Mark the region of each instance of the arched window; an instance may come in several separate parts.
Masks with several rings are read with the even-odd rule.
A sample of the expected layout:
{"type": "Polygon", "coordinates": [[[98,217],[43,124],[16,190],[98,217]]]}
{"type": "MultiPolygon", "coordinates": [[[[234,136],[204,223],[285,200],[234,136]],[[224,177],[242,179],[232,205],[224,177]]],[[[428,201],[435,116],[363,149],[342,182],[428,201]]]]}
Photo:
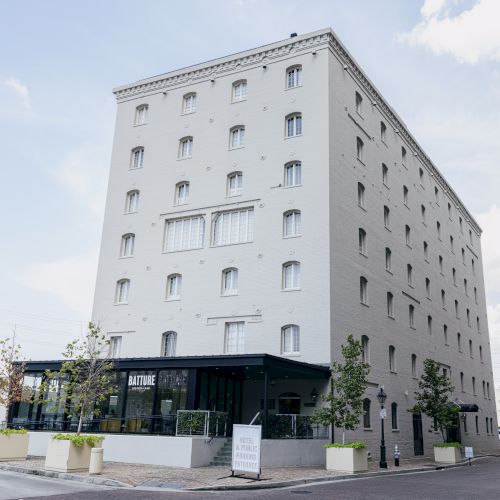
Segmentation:
{"type": "Polygon", "coordinates": [[[179,182],[176,186],[175,199],[175,203],[178,205],[187,203],[189,198],[189,193],[190,183],[186,181],[181,181],[183,182],[179,182]]]}
{"type": "Polygon", "coordinates": [[[148,115],[148,105],[146,104],[142,104],[136,107],[135,118],[134,124],[137,126],[138,125],[142,125],[147,123],[148,115]]]}
{"type": "Polygon", "coordinates": [[[362,113],[363,99],[360,93],[356,91],[355,94],[355,108],[357,113],[361,115],[362,113]]]}
{"type": "Polygon", "coordinates": [[[390,209],[386,206],[384,206],[384,224],[385,228],[390,229],[390,209]]]}
{"type": "Polygon", "coordinates": [[[405,148],[403,146],[401,149],[401,155],[402,165],[405,166],[407,158],[407,153],[405,148]]]}
{"type": "Polygon", "coordinates": [[[394,317],[394,297],[392,293],[391,292],[387,292],[387,315],[392,318],[394,317]]]}
{"type": "Polygon", "coordinates": [[[382,180],[384,185],[388,186],[388,178],[389,172],[388,168],[386,164],[382,163],[382,180]]]}
{"type": "Polygon", "coordinates": [[[284,187],[293,187],[301,185],[301,162],[295,161],[286,164],[284,168],[284,187]]]}
{"type": "Polygon", "coordinates": [[[416,354],[412,354],[411,357],[411,368],[412,376],[413,378],[417,378],[417,358],[416,354]]]}
{"type": "Polygon", "coordinates": [[[479,418],[476,414],[475,418],[475,422],[476,434],[479,434],[479,418]]]}
{"type": "Polygon", "coordinates": [[[473,358],[473,344],[472,340],[469,339],[469,352],[470,358],[473,358]]]}
{"type": "Polygon", "coordinates": [[[387,128],[384,122],[380,122],[380,137],[382,142],[386,142],[387,130],[387,128]]]}
{"type": "Polygon", "coordinates": [[[115,304],[124,304],[128,303],[129,290],[130,286],[130,279],[122,279],[117,281],[115,294],[115,304]]]}
{"type": "Polygon", "coordinates": [[[389,345],[389,368],[390,372],[396,372],[396,366],[395,351],[395,347],[391,345],[390,347],[389,345]]]}
{"type": "Polygon", "coordinates": [[[282,288],[285,290],[293,290],[300,289],[300,262],[288,262],[283,265],[282,288]]]}
{"type": "Polygon", "coordinates": [[[425,280],[426,297],[429,298],[431,298],[430,279],[426,277],[425,280]]]}
{"type": "Polygon", "coordinates": [[[246,99],[247,91],[247,80],[238,80],[232,84],[232,101],[235,102],[241,101],[245,99],[246,99]]]}
{"type": "Polygon", "coordinates": [[[426,221],[426,208],[422,203],[421,208],[421,214],[422,222],[425,223],[426,221]]]}
{"type": "Polygon", "coordinates": [[[405,227],[405,239],[406,245],[410,246],[411,244],[411,230],[409,226],[407,224],[405,227]]]}
{"type": "Polygon", "coordinates": [[[140,146],[142,147],[137,147],[131,150],[131,157],[130,168],[133,169],[143,168],[144,158],[144,147],[140,146]]]}
{"type": "Polygon", "coordinates": [[[237,196],[242,194],[242,184],[243,176],[242,172],[231,172],[227,177],[227,196],[237,196]]]}
{"type": "Polygon", "coordinates": [[[432,335],[432,325],[433,319],[432,321],[432,316],[428,315],[427,317],[427,321],[428,331],[429,335],[432,335]]]}
{"type": "Polygon", "coordinates": [[[230,130],[229,145],[230,149],[234,149],[239,148],[244,146],[245,142],[245,125],[238,125],[231,128],[230,130]]]}
{"type": "Polygon", "coordinates": [[[282,354],[296,354],[300,353],[300,331],[299,326],[295,325],[287,325],[282,328],[282,354]]]}
{"type": "Polygon", "coordinates": [[[479,349],[479,353],[481,364],[483,361],[483,354],[482,347],[480,344],[479,349]]]}
{"type": "Polygon", "coordinates": [[[464,373],[462,372],[460,372],[460,382],[461,392],[464,392],[464,373]]]}
{"type": "Polygon", "coordinates": [[[457,341],[458,351],[461,352],[462,352],[461,333],[457,333],[457,341]]]}
{"type": "Polygon", "coordinates": [[[120,256],[123,257],[130,257],[134,255],[135,236],[133,233],[129,233],[122,236],[120,256]]]}
{"type": "Polygon", "coordinates": [[[286,115],[285,122],[286,126],[285,133],[286,137],[294,137],[302,135],[302,114],[298,112],[286,115]]]}
{"type": "Polygon", "coordinates": [[[363,208],[365,208],[365,188],[363,184],[359,182],[358,183],[358,205],[363,208]]]}
{"type": "Polygon", "coordinates": [[[441,238],[441,225],[439,221],[436,222],[436,228],[437,236],[440,240],[441,238]]]}
{"type": "Polygon", "coordinates": [[[408,197],[409,191],[407,186],[403,185],[403,201],[405,205],[408,205],[408,197]]]}
{"type": "Polygon", "coordinates": [[[358,230],[358,234],[359,252],[364,255],[366,255],[367,251],[366,242],[367,237],[366,232],[364,229],[360,228],[358,230]]]}
{"type": "Polygon", "coordinates": [[[398,406],[396,402],[391,403],[391,424],[392,430],[397,430],[398,428],[398,406]]]}
{"type": "Polygon", "coordinates": [[[222,295],[228,296],[233,295],[238,295],[238,269],[234,268],[230,268],[222,271],[222,295]]]}
{"type": "Polygon", "coordinates": [[[487,399],[486,398],[486,384],[484,380],[483,379],[482,384],[483,398],[487,399]]]}
{"type": "Polygon", "coordinates": [[[299,236],[301,233],[301,212],[298,210],[292,210],[284,213],[283,218],[283,236],[288,237],[299,236]]]}
{"type": "Polygon", "coordinates": [[[364,335],[361,337],[362,355],[362,361],[365,363],[369,363],[370,361],[369,340],[368,336],[364,335]]]}
{"type": "Polygon", "coordinates": [[[414,306],[410,304],[409,307],[409,324],[410,328],[414,328],[415,324],[415,310],[414,306]]]}
{"type": "Polygon", "coordinates": [[[424,260],[428,261],[428,244],[425,240],[423,243],[424,260]]]}
{"type": "Polygon", "coordinates": [[[162,357],[174,357],[176,354],[177,332],[169,331],[162,334],[162,357]]]}
{"type": "Polygon", "coordinates": [[[409,264],[407,264],[407,280],[408,286],[412,287],[413,285],[413,269],[411,265],[409,264]]]}
{"type": "Polygon", "coordinates": [[[196,103],[197,97],[195,92],[190,92],[192,93],[185,94],[183,97],[183,103],[182,112],[185,114],[192,113],[196,111],[196,103]]]}
{"type": "Polygon", "coordinates": [[[443,325],[443,337],[444,343],[445,345],[449,345],[448,342],[448,329],[447,325],[443,325]]]}
{"type": "Polygon", "coordinates": [[[387,271],[391,271],[392,258],[392,254],[391,250],[387,247],[385,249],[385,268],[387,271]]]}
{"type": "Polygon", "coordinates": [[[360,302],[367,305],[368,303],[368,282],[366,278],[362,276],[360,278],[360,302]]]}
{"type": "Polygon", "coordinates": [[[167,277],[167,283],[166,300],[178,300],[181,298],[182,286],[182,275],[177,273],[176,274],[172,274],[167,277]]]}
{"type": "Polygon", "coordinates": [[[371,428],[371,403],[370,399],[366,398],[363,401],[363,426],[366,430],[371,428]]]}
{"type": "Polygon", "coordinates": [[[477,395],[476,392],[476,380],[474,376],[472,378],[472,385],[473,391],[473,395],[477,395]]]}
{"type": "Polygon", "coordinates": [[[179,144],[179,151],[178,158],[181,159],[185,159],[190,158],[192,157],[193,141],[193,137],[189,136],[190,137],[185,137],[180,139],[179,144]]]}
{"type": "Polygon", "coordinates": [[[363,161],[363,152],[364,144],[361,138],[357,136],[356,141],[356,151],[357,159],[361,161],[363,161]]]}
{"type": "Polygon", "coordinates": [[[287,68],[286,73],[286,88],[291,89],[302,85],[302,65],[295,65],[287,68]]]}
{"type": "Polygon", "coordinates": [[[137,190],[132,190],[127,193],[126,198],[125,213],[132,213],[137,212],[138,208],[139,198],[139,191],[137,190]]]}

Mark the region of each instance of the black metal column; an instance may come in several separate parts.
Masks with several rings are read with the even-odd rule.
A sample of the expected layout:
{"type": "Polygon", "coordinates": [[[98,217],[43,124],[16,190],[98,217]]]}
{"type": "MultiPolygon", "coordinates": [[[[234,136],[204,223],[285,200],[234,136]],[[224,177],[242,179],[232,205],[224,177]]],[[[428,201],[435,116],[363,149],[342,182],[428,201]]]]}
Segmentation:
{"type": "MultiPolygon", "coordinates": [[[[386,455],[385,437],[384,432],[384,419],[381,414],[381,436],[380,457],[380,462],[379,464],[380,468],[387,468],[386,455]]],[[[384,407],[382,404],[382,409],[383,411],[384,407]]]]}
{"type": "Polygon", "coordinates": [[[267,438],[268,434],[268,411],[269,389],[269,385],[268,366],[264,366],[264,405],[263,428],[263,439],[267,438]]]}

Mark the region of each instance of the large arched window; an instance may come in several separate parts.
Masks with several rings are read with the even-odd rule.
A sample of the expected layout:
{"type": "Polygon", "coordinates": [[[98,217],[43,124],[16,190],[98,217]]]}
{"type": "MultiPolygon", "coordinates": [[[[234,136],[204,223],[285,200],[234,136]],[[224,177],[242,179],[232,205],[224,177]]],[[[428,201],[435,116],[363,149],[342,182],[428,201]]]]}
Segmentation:
{"type": "Polygon", "coordinates": [[[182,275],[177,273],[168,276],[167,281],[166,300],[180,300],[181,296],[182,288],[182,275]]]}
{"type": "Polygon", "coordinates": [[[115,304],[124,304],[128,303],[128,299],[130,286],[130,279],[122,279],[117,281],[115,294],[115,304]]]}
{"type": "Polygon", "coordinates": [[[180,159],[184,159],[191,158],[192,154],[193,144],[193,137],[189,136],[190,137],[185,137],[180,139],[179,144],[179,149],[178,158],[180,159]]]}
{"type": "Polygon", "coordinates": [[[238,295],[238,269],[234,268],[230,268],[223,270],[222,275],[222,285],[221,289],[222,291],[222,295],[228,296],[233,295],[238,295]]]}
{"type": "Polygon", "coordinates": [[[177,333],[173,331],[169,331],[162,334],[162,351],[161,355],[164,357],[173,357],[176,355],[177,333]]]}
{"type": "Polygon", "coordinates": [[[363,426],[366,430],[371,428],[371,403],[370,399],[366,398],[363,401],[363,426]]]}
{"type": "Polygon", "coordinates": [[[282,354],[300,354],[300,329],[298,325],[287,325],[282,328],[282,339],[281,343],[282,347],[282,354]]]}
{"type": "Polygon", "coordinates": [[[121,257],[129,257],[133,256],[134,252],[135,240],[135,236],[133,233],[129,233],[122,236],[120,254],[121,257]]]}
{"type": "Polygon", "coordinates": [[[282,286],[283,290],[295,290],[300,289],[300,262],[288,262],[283,265],[283,269],[282,286]]]}
{"type": "Polygon", "coordinates": [[[286,116],[285,121],[285,136],[289,138],[299,136],[302,134],[302,113],[296,112],[286,116]]]}
{"type": "Polygon", "coordinates": [[[126,198],[125,213],[132,213],[137,212],[138,208],[139,200],[139,190],[132,190],[127,193],[126,198]]]}
{"type": "Polygon", "coordinates": [[[253,208],[245,208],[238,210],[231,210],[217,213],[214,216],[212,227],[212,245],[217,246],[251,242],[253,240],[254,212],[253,208]]]}
{"type": "Polygon", "coordinates": [[[144,147],[140,146],[133,149],[132,148],[131,155],[130,168],[135,169],[142,168],[144,163],[144,147]]]}
{"type": "Polygon", "coordinates": [[[284,171],[284,187],[293,187],[301,185],[301,161],[288,162],[290,163],[285,164],[284,171]]]}
{"type": "Polygon", "coordinates": [[[299,236],[301,233],[301,212],[298,210],[292,210],[284,213],[283,218],[283,236],[288,237],[299,236]]]}
{"type": "Polygon", "coordinates": [[[176,186],[175,195],[175,203],[178,205],[187,203],[189,198],[189,193],[190,183],[186,181],[181,181],[183,182],[179,182],[176,186]]]}
{"type": "Polygon", "coordinates": [[[233,83],[232,86],[232,101],[235,102],[241,101],[246,99],[247,91],[247,80],[242,79],[244,80],[239,80],[233,83]]]}
{"type": "Polygon", "coordinates": [[[232,196],[238,196],[242,194],[242,188],[243,176],[242,172],[233,172],[227,175],[227,196],[231,197],[232,196]]]}
{"type": "Polygon", "coordinates": [[[245,125],[238,125],[230,128],[229,143],[229,149],[235,149],[243,147],[245,143],[245,125]]]}
{"type": "Polygon", "coordinates": [[[286,71],[286,88],[289,89],[298,87],[302,85],[302,65],[295,65],[290,67],[286,71]]]}
{"type": "Polygon", "coordinates": [[[148,105],[146,104],[142,104],[136,107],[136,108],[134,124],[137,126],[138,125],[143,125],[147,123],[148,119],[148,105]]]}
{"type": "Polygon", "coordinates": [[[182,112],[185,114],[192,113],[196,111],[196,103],[197,97],[195,92],[191,92],[189,93],[184,95],[183,98],[183,103],[182,112]]]}

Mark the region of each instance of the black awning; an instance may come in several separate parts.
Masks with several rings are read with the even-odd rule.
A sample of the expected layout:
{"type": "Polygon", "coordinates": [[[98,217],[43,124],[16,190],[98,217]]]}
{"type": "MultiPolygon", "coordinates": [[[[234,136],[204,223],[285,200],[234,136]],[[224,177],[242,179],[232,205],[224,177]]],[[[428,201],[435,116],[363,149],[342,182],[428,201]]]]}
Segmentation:
{"type": "Polygon", "coordinates": [[[478,412],[479,408],[477,404],[462,404],[464,403],[460,404],[460,412],[478,412]]]}

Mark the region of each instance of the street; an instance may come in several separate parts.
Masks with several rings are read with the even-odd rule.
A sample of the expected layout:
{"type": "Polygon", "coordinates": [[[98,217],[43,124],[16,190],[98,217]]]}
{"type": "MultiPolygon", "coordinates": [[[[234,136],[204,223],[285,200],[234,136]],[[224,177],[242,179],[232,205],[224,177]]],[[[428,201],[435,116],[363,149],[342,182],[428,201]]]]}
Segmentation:
{"type": "Polygon", "coordinates": [[[238,500],[251,499],[287,500],[291,498],[306,498],[312,500],[329,498],[343,500],[421,499],[444,500],[496,499],[500,498],[500,458],[479,459],[470,467],[462,467],[438,471],[332,482],[306,485],[291,488],[249,491],[201,492],[153,491],[133,489],[114,489],[94,486],[68,481],[48,479],[12,473],[0,472],[0,500],[31,498],[47,498],[53,500],[97,500],[134,499],[149,500],[232,499],[238,500]]]}

